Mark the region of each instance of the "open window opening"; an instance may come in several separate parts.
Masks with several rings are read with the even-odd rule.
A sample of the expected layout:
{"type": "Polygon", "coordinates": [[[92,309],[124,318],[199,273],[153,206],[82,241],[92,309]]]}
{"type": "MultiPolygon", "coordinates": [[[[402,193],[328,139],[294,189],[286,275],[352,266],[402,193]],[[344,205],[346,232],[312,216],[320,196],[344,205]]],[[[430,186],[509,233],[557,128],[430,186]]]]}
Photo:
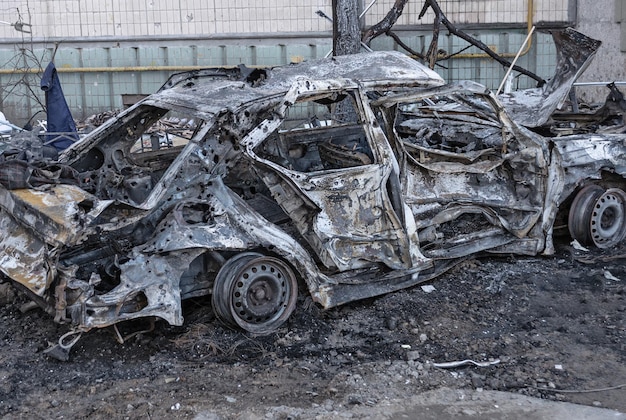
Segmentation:
{"type": "Polygon", "coordinates": [[[268,139],[255,150],[257,154],[290,170],[301,172],[311,172],[338,169],[366,165],[374,163],[374,157],[362,124],[358,120],[357,104],[351,93],[344,92],[336,93],[301,100],[288,109],[285,121],[268,139]]]}
{"type": "Polygon", "coordinates": [[[131,204],[140,204],[145,201],[165,172],[182,150],[204,124],[201,120],[172,111],[152,106],[137,107],[136,112],[127,116],[96,144],[79,156],[71,165],[75,169],[80,173],[81,187],[102,199],[115,199],[131,204]]]}

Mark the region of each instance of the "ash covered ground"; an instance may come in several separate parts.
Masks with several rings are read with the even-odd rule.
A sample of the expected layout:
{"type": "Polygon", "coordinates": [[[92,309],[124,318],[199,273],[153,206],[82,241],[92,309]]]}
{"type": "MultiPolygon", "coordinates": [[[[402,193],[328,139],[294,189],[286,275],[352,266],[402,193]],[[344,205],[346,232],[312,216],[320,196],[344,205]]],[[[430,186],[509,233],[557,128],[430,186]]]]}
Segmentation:
{"type": "MultiPolygon", "coordinates": [[[[612,250],[583,252],[564,242],[558,245],[556,255],[548,257],[493,257],[469,260],[433,282],[429,294],[420,286],[323,312],[303,294],[293,315],[279,331],[267,336],[253,336],[223,327],[211,314],[210,300],[195,300],[185,303],[185,326],[175,328],[158,321],[154,331],[136,335],[118,344],[111,328],[86,333],[73,349],[69,363],[50,359],[43,351],[68,329],[37,308],[23,312],[28,300],[6,284],[1,284],[0,418],[194,418],[198,419],[311,418],[406,418],[407,403],[424,394],[436,399],[436,392],[451,388],[463,399],[463,392],[507,391],[514,394],[626,411],[626,245],[612,250]],[[469,364],[453,368],[437,367],[437,363],[467,360],[486,362],[484,367],[469,364]]],[[[122,336],[148,327],[142,321],[121,325],[122,336]]]]}

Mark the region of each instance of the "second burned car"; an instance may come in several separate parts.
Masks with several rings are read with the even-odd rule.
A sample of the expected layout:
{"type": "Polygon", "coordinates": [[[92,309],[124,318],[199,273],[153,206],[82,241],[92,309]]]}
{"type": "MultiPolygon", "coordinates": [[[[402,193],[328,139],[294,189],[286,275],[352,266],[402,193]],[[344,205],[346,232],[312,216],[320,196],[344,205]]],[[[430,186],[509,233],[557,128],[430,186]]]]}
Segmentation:
{"type": "MultiPolygon", "coordinates": [[[[486,253],[552,254],[554,226],[568,225],[574,239],[600,247],[613,247],[626,236],[626,135],[589,134],[546,138],[514,121],[520,104],[510,113],[489,90],[471,81],[447,85],[436,73],[400,53],[382,52],[342,57],[267,70],[217,69],[175,75],[162,89],[120,114],[65,151],[54,165],[70,168],[74,176],[64,181],[17,189],[0,188],[0,271],[60,322],[70,323],[75,334],[136,318],[157,317],[177,326],[183,323],[181,300],[194,296],[212,295],[213,310],[221,321],[254,333],[269,333],[281,326],[295,308],[300,282],[315,301],[325,308],[394,291],[434,278],[466,258],[486,253]]],[[[560,90],[545,88],[544,95],[552,96],[560,90]]],[[[64,349],[71,347],[61,339],[59,345],[64,349]]]]}

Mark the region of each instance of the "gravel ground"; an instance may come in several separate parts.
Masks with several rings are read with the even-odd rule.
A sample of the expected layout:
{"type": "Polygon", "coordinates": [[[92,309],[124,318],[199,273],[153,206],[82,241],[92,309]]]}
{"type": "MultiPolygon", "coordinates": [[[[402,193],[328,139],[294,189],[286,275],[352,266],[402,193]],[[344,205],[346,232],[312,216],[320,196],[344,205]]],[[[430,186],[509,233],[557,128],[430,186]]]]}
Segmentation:
{"type": "MultiPolygon", "coordinates": [[[[175,328],[158,321],[153,332],[136,334],[120,345],[109,328],[85,334],[74,348],[69,363],[50,359],[43,351],[68,329],[37,308],[28,310],[28,300],[6,284],[0,284],[0,323],[2,330],[0,361],[0,416],[7,418],[194,418],[198,419],[399,418],[422,418],[519,418],[504,414],[505,401],[525,413],[523,418],[544,418],[537,401],[583,404],[575,412],[587,419],[586,411],[601,408],[626,412],[626,245],[613,250],[582,252],[563,242],[554,256],[486,258],[470,260],[430,284],[324,311],[303,295],[291,319],[275,334],[257,337],[223,327],[212,317],[209,300],[194,300],[185,304],[186,324],[175,328]],[[471,360],[453,368],[445,363],[471,360]]],[[[121,326],[122,336],[147,328],[146,322],[133,322],[121,326]]]]}

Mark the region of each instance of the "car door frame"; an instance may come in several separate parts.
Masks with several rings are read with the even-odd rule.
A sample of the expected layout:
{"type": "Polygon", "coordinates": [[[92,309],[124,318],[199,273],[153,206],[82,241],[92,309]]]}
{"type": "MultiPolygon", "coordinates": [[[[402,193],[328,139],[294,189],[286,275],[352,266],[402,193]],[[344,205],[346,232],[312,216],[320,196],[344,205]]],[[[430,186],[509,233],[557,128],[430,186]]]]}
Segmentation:
{"type": "Polygon", "coordinates": [[[324,265],[342,271],[366,267],[379,262],[393,269],[404,269],[428,264],[428,260],[420,253],[411,213],[407,209],[402,198],[399,179],[399,166],[388,140],[369,106],[365,90],[356,82],[344,80],[311,81],[302,79],[295,83],[285,97],[274,118],[265,120],[240,141],[245,149],[245,154],[272,175],[263,177],[274,196],[285,194],[285,189],[289,190],[288,195],[298,195],[304,203],[298,209],[307,208],[305,218],[314,219],[307,224],[302,221],[303,217],[294,217],[290,209],[282,205],[312,247],[324,265]],[[277,130],[285,119],[287,108],[309,97],[342,92],[352,92],[359,115],[359,123],[363,128],[374,158],[371,164],[338,169],[332,169],[308,173],[291,170],[257,154],[254,149],[277,130]],[[375,202],[379,208],[363,208],[374,218],[384,219],[378,232],[369,231],[362,236],[363,226],[349,225],[351,220],[325,208],[328,203],[334,202],[354,212],[354,205],[359,203],[355,188],[367,192],[368,186],[374,184],[375,202]],[[281,184],[279,193],[276,184],[281,184]]]}

